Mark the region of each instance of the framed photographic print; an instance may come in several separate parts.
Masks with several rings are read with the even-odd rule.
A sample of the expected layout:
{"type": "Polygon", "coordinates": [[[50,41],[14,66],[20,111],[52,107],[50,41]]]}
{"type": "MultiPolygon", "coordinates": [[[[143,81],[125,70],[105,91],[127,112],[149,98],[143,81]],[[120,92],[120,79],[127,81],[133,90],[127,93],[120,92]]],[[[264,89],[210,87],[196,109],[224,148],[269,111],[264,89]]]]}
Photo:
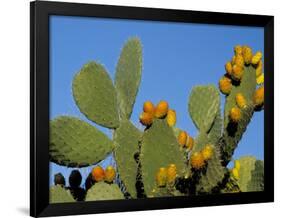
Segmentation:
{"type": "Polygon", "coordinates": [[[189,207],[268,202],[274,201],[274,186],[273,85],[274,62],[273,17],[269,16],[145,8],[36,1],[31,3],[30,11],[31,25],[31,163],[30,206],[31,216],[48,216],[189,207]]]}

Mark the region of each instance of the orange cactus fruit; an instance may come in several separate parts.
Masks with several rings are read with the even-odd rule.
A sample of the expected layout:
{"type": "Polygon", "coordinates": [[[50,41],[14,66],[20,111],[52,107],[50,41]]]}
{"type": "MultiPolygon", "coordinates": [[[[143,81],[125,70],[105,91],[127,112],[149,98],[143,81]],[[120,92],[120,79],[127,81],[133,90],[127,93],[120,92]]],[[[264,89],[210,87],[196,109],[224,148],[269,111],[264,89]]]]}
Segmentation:
{"type": "Polygon", "coordinates": [[[188,135],[187,139],[186,146],[188,149],[188,150],[192,150],[192,149],[194,145],[194,139],[190,136],[188,135]]]}
{"type": "Polygon", "coordinates": [[[187,131],[181,131],[178,136],[178,142],[183,148],[186,144],[188,136],[186,132],[187,131]]]}
{"type": "Polygon", "coordinates": [[[167,180],[167,172],[166,168],[163,167],[159,169],[156,175],[156,182],[158,187],[162,187],[166,186],[167,180]]]}
{"type": "Polygon", "coordinates": [[[176,124],[176,111],[171,109],[169,109],[167,115],[167,121],[168,125],[172,127],[173,126],[176,124]]]}
{"type": "Polygon", "coordinates": [[[142,112],[142,113],[139,118],[140,122],[145,126],[150,126],[153,122],[153,114],[145,112],[142,112]]]}
{"type": "Polygon", "coordinates": [[[237,81],[240,81],[243,75],[244,69],[244,67],[239,65],[235,65],[237,64],[233,65],[233,67],[232,78],[237,81]]]}
{"type": "Polygon", "coordinates": [[[240,66],[242,66],[243,68],[244,64],[244,59],[242,55],[240,54],[238,55],[237,55],[235,59],[235,63],[233,64],[240,66]]]}
{"type": "Polygon", "coordinates": [[[225,65],[225,69],[227,73],[227,74],[231,75],[232,73],[232,66],[231,62],[228,61],[225,65]]]}
{"type": "Polygon", "coordinates": [[[116,174],[116,172],[113,166],[109,165],[105,170],[105,181],[109,183],[112,183],[115,178],[116,174]]]}
{"type": "Polygon", "coordinates": [[[252,49],[251,48],[247,46],[243,46],[242,50],[243,48],[243,51],[242,52],[245,64],[247,64],[247,65],[251,63],[253,55],[252,53],[252,49]]]}
{"type": "Polygon", "coordinates": [[[255,106],[262,106],[264,103],[264,86],[262,86],[257,89],[256,90],[253,97],[253,101],[255,106]]]}
{"type": "Polygon", "coordinates": [[[166,116],[168,112],[169,106],[167,102],[165,101],[160,101],[157,105],[155,109],[154,117],[155,116],[157,118],[162,118],[166,116]]]}
{"type": "Polygon", "coordinates": [[[99,182],[103,180],[104,180],[105,174],[105,173],[102,167],[101,166],[97,166],[93,168],[91,173],[92,175],[93,180],[97,182],[99,182]]]}
{"type": "Polygon", "coordinates": [[[201,152],[196,152],[192,154],[191,157],[191,164],[192,168],[199,170],[200,169],[205,165],[204,158],[201,152]]]}
{"type": "Polygon", "coordinates": [[[175,182],[177,175],[177,169],[175,164],[170,164],[167,168],[167,182],[168,184],[173,185],[175,182]]]}
{"type": "Polygon", "coordinates": [[[201,151],[202,154],[205,161],[208,161],[213,155],[213,151],[214,153],[213,148],[213,146],[209,144],[207,144],[201,151]]]}
{"type": "Polygon", "coordinates": [[[241,45],[236,45],[234,48],[234,52],[236,56],[238,55],[242,55],[243,50],[241,45]]]}
{"type": "Polygon", "coordinates": [[[231,79],[228,78],[224,76],[220,79],[219,84],[219,86],[220,90],[223,94],[228,95],[230,92],[232,88],[232,86],[231,79]]]}
{"type": "Polygon", "coordinates": [[[154,114],[155,107],[154,106],[152,102],[150,101],[146,101],[143,105],[143,110],[144,112],[154,114]]]}
{"type": "Polygon", "coordinates": [[[258,77],[262,74],[263,70],[263,65],[262,60],[260,60],[257,65],[256,68],[256,77],[258,77]]]}
{"type": "Polygon", "coordinates": [[[262,54],[259,50],[257,53],[256,51],[256,54],[252,57],[251,62],[253,65],[257,65],[262,58],[262,54]]]}
{"type": "Polygon", "coordinates": [[[241,93],[237,93],[235,97],[237,106],[242,109],[246,108],[247,104],[247,102],[245,98],[241,93]]]}
{"type": "Polygon", "coordinates": [[[230,120],[235,123],[239,122],[241,118],[241,111],[238,107],[234,107],[232,108],[231,109],[229,115],[230,120]]]}

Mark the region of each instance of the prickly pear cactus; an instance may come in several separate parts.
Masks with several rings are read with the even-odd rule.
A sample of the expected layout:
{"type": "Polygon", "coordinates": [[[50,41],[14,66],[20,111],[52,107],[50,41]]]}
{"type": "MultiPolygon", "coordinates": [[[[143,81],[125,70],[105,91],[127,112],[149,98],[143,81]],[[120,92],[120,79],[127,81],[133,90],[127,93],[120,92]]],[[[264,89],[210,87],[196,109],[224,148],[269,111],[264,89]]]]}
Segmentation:
{"type": "Polygon", "coordinates": [[[111,200],[117,200],[124,199],[124,196],[117,184],[108,184],[104,182],[98,182],[87,191],[86,197],[85,201],[92,201],[111,200]]]}
{"type": "Polygon", "coordinates": [[[112,141],[103,133],[94,127],[84,121],[74,117],[64,116],[60,116],[51,121],[50,136],[50,146],[49,148],[50,160],[60,165],[71,167],[81,167],[91,165],[96,163],[100,161],[106,157],[112,150],[114,146],[112,141]]]}
{"type": "Polygon", "coordinates": [[[50,200],[49,198],[50,203],[60,203],[75,202],[75,201],[70,192],[70,191],[65,189],[59,185],[54,186],[50,187],[50,200]]]}

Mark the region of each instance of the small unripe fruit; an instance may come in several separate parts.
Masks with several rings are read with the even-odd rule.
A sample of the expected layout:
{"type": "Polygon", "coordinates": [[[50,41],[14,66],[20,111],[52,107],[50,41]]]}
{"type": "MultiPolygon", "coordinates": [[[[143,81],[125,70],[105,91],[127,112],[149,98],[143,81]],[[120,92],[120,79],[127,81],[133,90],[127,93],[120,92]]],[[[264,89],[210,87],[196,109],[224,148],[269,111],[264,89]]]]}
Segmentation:
{"type": "Polygon", "coordinates": [[[237,93],[235,99],[236,97],[236,103],[238,107],[242,109],[246,108],[247,104],[245,103],[247,103],[245,98],[241,93],[237,93]]]}
{"type": "Polygon", "coordinates": [[[201,152],[196,152],[192,154],[191,157],[191,164],[192,168],[197,169],[197,170],[202,168],[205,165],[204,158],[201,152]]]}
{"type": "Polygon", "coordinates": [[[167,115],[167,121],[168,125],[172,127],[173,126],[176,124],[176,114],[175,110],[169,109],[167,115]]]}
{"type": "Polygon", "coordinates": [[[213,149],[212,145],[207,144],[201,151],[202,154],[205,161],[208,161],[213,155],[213,149]]]}
{"type": "Polygon", "coordinates": [[[251,63],[253,54],[252,55],[252,50],[251,48],[247,46],[243,46],[243,56],[245,64],[247,64],[247,65],[251,63]]]}
{"type": "Polygon", "coordinates": [[[242,50],[243,52],[242,47],[241,45],[237,45],[234,47],[234,51],[235,55],[242,55],[242,50]]]}
{"type": "Polygon", "coordinates": [[[105,170],[105,181],[109,183],[113,182],[114,178],[115,180],[116,173],[114,167],[110,165],[111,166],[108,166],[105,170]]]}
{"type": "Polygon", "coordinates": [[[253,97],[253,101],[255,106],[262,106],[264,102],[264,86],[262,86],[258,88],[255,92],[253,97]]]}
{"type": "Polygon", "coordinates": [[[256,78],[256,81],[258,85],[260,85],[264,83],[264,74],[261,74],[260,76],[256,78]]]}
{"type": "Polygon", "coordinates": [[[260,60],[262,59],[262,53],[259,51],[252,57],[251,62],[253,65],[257,65],[260,60]]]}
{"type": "Polygon", "coordinates": [[[167,168],[167,182],[168,184],[173,185],[175,182],[177,174],[177,169],[175,164],[170,164],[167,168]]]}
{"type": "Polygon", "coordinates": [[[234,163],[234,168],[235,168],[239,171],[241,167],[240,162],[239,160],[235,160],[234,163]]]}
{"type": "Polygon", "coordinates": [[[160,101],[156,107],[155,110],[155,114],[154,114],[156,118],[162,118],[166,116],[168,112],[169,106],[167,102],[165,101],[160,101]]]}
{"type": "Polygon", "coordinates": [[[229,94],[232,88],[232,86],[231,79],[230,79],[226,77],[222,77],[219,82],[219,87],[221,92],[226,95],[229,94]]]}
{"type": "Polygon", "coordinates": [[[238,180],[239,178],[239,171],[235,168],[234,167],[231,171],[231,174],[234,179],[238,180]]]}
{"type": "Polygon", "coordinates": [[[187,134],[185,131],[181,131],[178,136],[178,142],[183,148],[186,144],[188,135],[187,134]]]}
{"type": "Polygon", "coordinates": [[[258,77],[262,74],[263,70],[263,64],[262,60],[260,60],[257,65],[256,68],[256,77],[258,77]]]}
{"type": "Polygon", "coordinates": [[[193,150],[192,149],[194,145],[194,139],[190,136],[188,134],[187,143],[186,141],[186,146],[189,150],[193,150]]]}
{"type": "Polygon", "coordinates": [[[235,59],[235,63],[233,64],[240,66],[242,66],[243,68],[244,64],[244,59],[242,55],[240,54],[241,55],[237,55],[235,59]]]}
{"type": "Polygon", "coordinates": [[[236,65],[236,63],[233,67],[232,78],[237,81],[241,80],[241,79],[243,75],[244,67],[239,65],[236,65]]]}
{"type": "Polygon", "coordinates": [[[166,168],[163,168],[163,167],[159,169],[156,175],[156,182],[158,187],[162,187],[166,186],[167,178],[167,172],[166,168]]]}
{"type": "Polygon", "coordinates": [[[241,117],[241,111],[238,107],[234,107],[230,110],[229,117],[231,121],[236,123],[240,121],[241,117]]]}
{"type": "Polygon", "coordinates": [[[143,110],[144,112],[154,114],[155,107],[154,106],[152,102],[150,101],[146,101],[143,105],[143,110]]]}
{"type": "Polygon", "coordinates": [[[231,75],[232,73],[232,64],[229,62],[228,61],[225,65],[225,69],[227,73],[227,74],[231,75]]]}
{"type": "Polygon", "coordinates": [[[103,168],[101,166],[97,166],[93,168],[92,173],[92,177],[94,181],[98,182],[104,180],[105,174],[103,168]]]}
{"type": "Polygon", "coordinates": [[[153,122],[153,114],[145,112],[144,112],[140,115],[139,119],[142,124],[146,126],[150,126],[153,122]]]}

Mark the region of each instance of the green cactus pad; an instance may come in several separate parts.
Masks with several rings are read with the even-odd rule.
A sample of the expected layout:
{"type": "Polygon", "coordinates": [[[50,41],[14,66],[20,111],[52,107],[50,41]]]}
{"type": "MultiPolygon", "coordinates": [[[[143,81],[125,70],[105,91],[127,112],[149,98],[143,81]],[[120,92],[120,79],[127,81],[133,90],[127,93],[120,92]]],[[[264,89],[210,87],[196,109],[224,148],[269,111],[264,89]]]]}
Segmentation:
{"type": "Polygon", "coordinates": [[[205,132],[208,132],[213,123],[216,116],[217,115],[220,104],[220,97],[218,89],[214,86],[213,85],[209,85],[207,86],[197,86],[193,88],[189,98],[189,101],[188,106],[190,115],[192,119],[198,130],[205,132]]]}
{"type": "Polygon", "coordinates": [[[60,116],[51,121],[50,126],[50,145],[49,150],[50,156],[50,160],[60,165],[71,167],[81,167],[91,165],[96,163],[100,161],[106,157],[112,150],[114,146],[112,141],[103,133],[94,127],[87,123],[79,119],[74,117],[64,116],[60,116]]]}
{"type": "Polygon", "coordinates": [[[87,192],[86,196],[85,201],[92,201],[111,200],[117,200],[124,199],[124,196],[117,184],[108,184],[103,182],[99,182],[94,184],[87,192]]]}
{"type": "Polygon", "coordinates": [[[218,141],[222,135],[223,123],[222,118],[220,114],[220,111],[219,111],[215,118],[215,119],[212,125],[208,134],[209,143],[213,144],[217,144],[218,141]]]}
{"type": "Polygon", "coordinates": [[[132,112],[136,97],[139,87],[141,79],[142,67],[142,48],[140,40],[137,38],[130,38],[126,43],[123,48],[117,65],[115,79],[115,83],[118,99],[118,103],[119,105],[121,118],[128,119],[130,118],[132,112]]]}
{"type": "Polygon", "coordinates": [[[246,156],[239,159],[239,161],[241,166],[239,172],[239,176],[238,183],[240,188],[242,192],[257,191],[262,191],[263,189],[264,174],[263,163],[262,161],[256,160],[256,158],[252,156],[246,156]]]}
{"type": "Polygon", "coordinates": [[[151,127],[145,131],[142,139],[141,146],[140,158],[141,170],[141,174],[145,192],[147,196],[152,195],[152,190],[157,186],[155,179],[156,174],[160,167],[166,167],[170,164],[175,164],[177,168],[177,172],[179,176],[184,176],[186,168],[186,164],[184,160],[183,154],[180,150],[173,129],[169,127],[165,119],[163,120],[155,119],[151,127]]]}
{"type": "Polygon", "coordinates": [[[51,204],[54,203],[60,203],[75,202],[75,201],[69,190],[67,190],[59,185],[54,186],[50,187],[50,192],[49,201],[51,204]]]}
{"type": "Polygon", "coordinates": [[[220,193],[234,193],[241,192],[240,188],[236,180],[231,177],[229,177],[227,183],[226,181],[225,187],[223,187],[220,191],[220,193]]]}
{"type": "Polygon", "coordinates": [[[133,198],[137,197],[136,185],[137,171],[138,165],[135,159],[135,154],[140,151],[138,146],[141,135],[141,133],[131,122],[127,120],[122,120],[119,127],[114,133],[114,143],[116,144],[116,148],[114,150],[115,159],[117,164],[119,174],[122,181],[126,188],[126,190],[133,198]]]}
{"type": "Polygon", "coordinates": [[[109,128],[117,128],[119,125],[119,118],[117,102],[117,98],[116,91],[108,74],[105,69],[102,65],[95,62],[89,62],[88,64],[84,65],[80,72],[76,75],[74,79],[72,88],[75,101],[81,112],[89,119],[102,126],[109,128]]]}

